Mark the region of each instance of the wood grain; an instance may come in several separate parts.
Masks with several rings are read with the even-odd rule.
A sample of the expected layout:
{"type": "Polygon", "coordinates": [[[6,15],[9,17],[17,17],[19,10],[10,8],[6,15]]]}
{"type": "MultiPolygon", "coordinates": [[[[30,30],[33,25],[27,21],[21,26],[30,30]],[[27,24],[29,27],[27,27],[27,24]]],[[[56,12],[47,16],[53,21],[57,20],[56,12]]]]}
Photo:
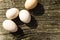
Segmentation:
{"type": "Polygon", "coordinates": [[[30,23],[29,24],[25,24],[20,21],[19,18],[20,17],[15,18],[13,21],[17,24],[18,28],[19,28],[17,32],[13,33],[11,33],[2,28],[2,25],[3,21],[7,19],[5,15],[6,11],[11,8],[15,7],[19,9],[20,10],[25,9],[24,6],[25,0],[3,0],[5,1],[1,1],[0,4],[0,40],[60,40],[60,0],[38,0],[39,3],[38,4],[34,9],[28,11],[31,13],[32,19],[30,23]]]}

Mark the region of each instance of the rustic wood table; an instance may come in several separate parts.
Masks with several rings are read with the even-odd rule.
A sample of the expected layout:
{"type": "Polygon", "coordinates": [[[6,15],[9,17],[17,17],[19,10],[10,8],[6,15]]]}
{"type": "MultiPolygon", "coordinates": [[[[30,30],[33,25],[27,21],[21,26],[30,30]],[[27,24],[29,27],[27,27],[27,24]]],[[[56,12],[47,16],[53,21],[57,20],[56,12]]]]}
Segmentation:
{"type": "Polygon", "coordinates": [[[14,7],[15,9],[15,7],[19,9],[20,10],[25,9],[24,6],[25,0],[0,0],[0,40],[60,40],[60,0],[38,0],[39,3],[38,4],[34,9],[28,11],[31,13],[32,19],[30,23],[29,24],[25,24],[20,21],[19,18],[20,17],[18,17],[12,20],[17,24],[17,25],[19,29],[18,30],[17,32],[13,33],[11,33],[7,31],[4,29],[3,30],[2,23],[3,21],[7,19],[5,16],[5,14],[7,10],[7,9],[12,8],[14,7]]]}

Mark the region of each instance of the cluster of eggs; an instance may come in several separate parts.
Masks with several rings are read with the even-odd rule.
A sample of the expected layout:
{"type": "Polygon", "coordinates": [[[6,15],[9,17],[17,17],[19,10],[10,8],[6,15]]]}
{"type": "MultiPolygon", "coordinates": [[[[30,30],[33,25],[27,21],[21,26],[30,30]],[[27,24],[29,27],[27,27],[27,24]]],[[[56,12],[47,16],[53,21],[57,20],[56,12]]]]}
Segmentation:
{"type": "Polygon", "coordinates": [[[8,31],[12,32],[16,32],[18,28],[16,24],[11,20],[14,19],[19,15],[19,19],[23,22],[25,23],[29,23],[31,20],[31,16],[29,12],[28,9],[29,10],[30,9],[34,9],[32,8],[36,7],[37,3],[37,0],[26,0],[25,5],[25,7],[27,10],[23,10],[20,11],[16,8],[12,8],[7,10],[6,15],[6,17],[10,20],[5,20],[3,23],[3,28],[7,30],[8,31]]]}

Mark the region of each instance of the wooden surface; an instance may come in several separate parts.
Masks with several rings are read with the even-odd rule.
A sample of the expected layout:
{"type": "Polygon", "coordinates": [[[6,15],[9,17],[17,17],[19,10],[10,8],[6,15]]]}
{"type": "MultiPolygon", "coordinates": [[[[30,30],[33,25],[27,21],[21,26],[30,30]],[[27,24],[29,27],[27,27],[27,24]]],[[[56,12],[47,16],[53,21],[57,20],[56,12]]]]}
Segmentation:
{"type": "Polygon", "coordinates": [[[34,9],[30,10],[29,10],[31,14],[32,18],[32,20],[29,24],[25,24],[20,21],[18,17],[17,18],[13,20],[17,25],[19,29],[18,30],[16,33],[11,33],[7,31],[2,28],[2,22],[6,19],[7,19],[5,16],[5,14],[7,10],[7,9],[15,7],[19,9],[20,10],[25,9],[24,6],[25,0],[0,0],[0,40],[60,40],[60,0],[38,0],[39,3],[38,4],[34,9]]]}

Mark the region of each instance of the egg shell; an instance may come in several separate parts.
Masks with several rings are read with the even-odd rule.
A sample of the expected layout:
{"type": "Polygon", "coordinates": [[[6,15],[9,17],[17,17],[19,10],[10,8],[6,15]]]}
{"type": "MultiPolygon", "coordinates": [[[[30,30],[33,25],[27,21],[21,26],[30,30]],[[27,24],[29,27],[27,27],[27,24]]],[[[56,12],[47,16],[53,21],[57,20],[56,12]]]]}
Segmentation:
{"type": "Polygon", "coordinates": [[[12,32],[16,32],[17,30],[18,29],[16,24],[11,20],[5,20],[2,25],[3,25],[3,28],[8,31],[12,32]]]}
{"type": "Polygon", "coordinates": [[[26,0],[25,4],[25,8],[28,10],[32,9],[36,7],[38,2],[37,0],[26,0]]]}
{"type": "Polygon", "coordinates": [[[30,13],[26,10],[21,10],[19,13],[19,17],[21,21],[25,23],[29,23],[31,21],[31,17],[30,13]]]}
{"type": "Polygon", "coordinates": [[[6,17],[9,19],[13,19],[17,17],[19,13],[19,10],[16,8],[10,8],[12,9],[8,9],[6,13],[6,17]]]}

